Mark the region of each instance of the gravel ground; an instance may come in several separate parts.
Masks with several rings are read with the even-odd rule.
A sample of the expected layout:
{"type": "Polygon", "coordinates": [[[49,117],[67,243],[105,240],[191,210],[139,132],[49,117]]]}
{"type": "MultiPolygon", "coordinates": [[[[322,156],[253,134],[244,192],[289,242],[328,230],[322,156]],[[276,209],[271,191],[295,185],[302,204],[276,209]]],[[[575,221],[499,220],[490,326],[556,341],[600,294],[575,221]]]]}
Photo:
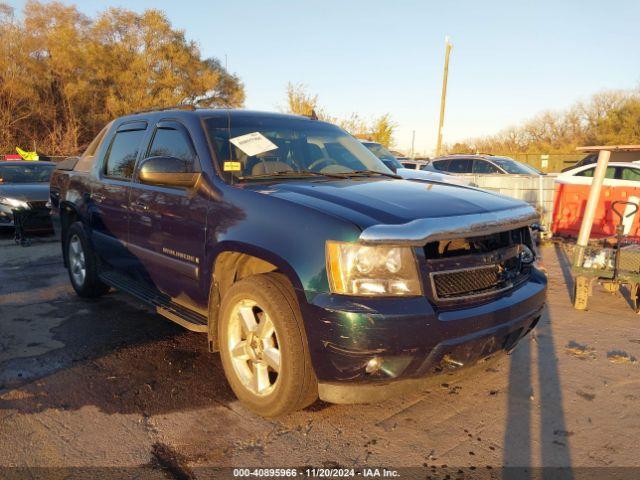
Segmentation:
{"type": "Polygon", "coordinates": [[[206,338],[169,322],[123,294],[114,292],[96,301],[81,300],[73,294],[61,262],[57,241],[38,238],[31,247],[20,248],[6,235],[0,239],[0,467],[143,467],[144,476],[165,475],[178,478],[199,477],[199,467],[266,466],[352,466],[465,468],[463,472],[488,471],[508,466],[580,467],[640,467],[640,448],[637,441],[640,423],[640,318],[632,312],[624,295],[597,290],[586,313],[573,310],[569,300],[572,279],[560,245],[544,246],[543,254],[550,281],[547,311],[534,334],[520,344],[512,355],[473,374],[440,377],[428,390],[374,405],[335,406],[319,402],[300,412],[270,421],[251,414],[239,404],[224,380],[219,355],[206,352],[206,338]]]}

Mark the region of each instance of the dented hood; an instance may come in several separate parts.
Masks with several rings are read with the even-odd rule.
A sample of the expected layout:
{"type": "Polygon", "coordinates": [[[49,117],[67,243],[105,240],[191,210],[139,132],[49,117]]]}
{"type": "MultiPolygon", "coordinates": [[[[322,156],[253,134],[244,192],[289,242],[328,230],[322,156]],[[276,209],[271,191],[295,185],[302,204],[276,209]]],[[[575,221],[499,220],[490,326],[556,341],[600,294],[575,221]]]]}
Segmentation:
{"type": "Polygon", "coordinates": [[[354,223],[363,229],[376,225],[397,225],[406,224],[419,219],[441,219],[465,216],[474,216],[503,211],[524,209],[533,210],[522,201],[478,189],[435,182],[416,182],[375,177],[377,178],[360,178],[330,181],[291,181],[269,184],[253,185],[251,189],[325,212],[330,215],[342,217],[354,223]]]}

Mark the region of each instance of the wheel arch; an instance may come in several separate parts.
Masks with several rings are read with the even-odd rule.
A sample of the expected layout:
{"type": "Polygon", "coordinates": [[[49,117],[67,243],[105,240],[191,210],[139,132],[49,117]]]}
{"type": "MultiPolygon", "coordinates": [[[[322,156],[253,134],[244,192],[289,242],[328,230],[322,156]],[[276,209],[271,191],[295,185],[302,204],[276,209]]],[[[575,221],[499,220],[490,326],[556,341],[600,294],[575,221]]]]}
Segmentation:
{"type": "Polygon", "coordinates": [[[258,246],[241,242],[230,241],[219,243],[211,259],[209,300],[208,317],[208,336],[209,350],[218,351],[218,335],[217,330],[219,309],[223,296],[233,284],[242,279],[251,276],[271,272],[279,272],[285,275],[292,285],[299,302],[302,289],[301,280],[289,262],[273,252],[258,246]]]}
{"type": "Polygon", "coordinates": [[[81,221],[81,216],[75,204],[67,201],[62,201],[59,208],[60,216],[60,237],[64,266],[68,268],[68,258],[66,242],[67,232],[70,225],[77,221],[81,221]]]}

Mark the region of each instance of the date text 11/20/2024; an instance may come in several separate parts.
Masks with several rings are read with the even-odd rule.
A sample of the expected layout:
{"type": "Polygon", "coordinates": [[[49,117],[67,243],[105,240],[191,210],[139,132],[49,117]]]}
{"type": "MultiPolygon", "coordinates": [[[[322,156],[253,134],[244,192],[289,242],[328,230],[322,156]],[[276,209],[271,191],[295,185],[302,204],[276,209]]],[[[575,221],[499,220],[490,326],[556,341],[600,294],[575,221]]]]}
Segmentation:
{"type": "Polygon", "coordinates": [[[305,467],[303,468],[250,468],[237,468],[233,469],[233,477],[237,478],[248,477],[257,477],[261,478],[270,477],[294,477],[301,476],[315,478],[346,478],[351,477],[374,478],[392,478],[399,477],[399,471],[385,468],[365,468],[361,469],[349,468],[319,468],[305,467]]]}

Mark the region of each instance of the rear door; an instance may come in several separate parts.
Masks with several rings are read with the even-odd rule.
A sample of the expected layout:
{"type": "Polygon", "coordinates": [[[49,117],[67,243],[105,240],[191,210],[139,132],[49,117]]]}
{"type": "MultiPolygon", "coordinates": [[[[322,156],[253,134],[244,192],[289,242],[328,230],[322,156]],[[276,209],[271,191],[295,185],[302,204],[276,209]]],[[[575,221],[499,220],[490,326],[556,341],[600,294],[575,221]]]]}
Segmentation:
{"type": "MultiPolygon", "coordinates": [[[[152,288],[170,296],[173,301],[196,310],[203,310],[206,306],[207,292],[203,292],[200,263],[204,257],[204,253],[208,200],[196,189],[141,184],[137,179],[132,185],[130,196],[131,213],[130,220],[130,248],[137,256],[140,272],[152,288]]],[[[200,171],[200,165],[190,134],[183,124],[176,121],[160,121],[155,128],[148,146],[141,159],[160,156],[176,157],[187,163],[192,171],[200,171]]]]}
{"type": "Polygon", "coordinates": [[[105,263],[118,267],[126,272],[131,264],[131,257],[126,247],[129,237],[129,193],[136,162],[144,139],[146,134],[147,122],[142,121],[126,122],[119,126],[111,139],[103,159],[99,167],[98,181],[93,183],[89,205],[89,219],[92,230],[92,236],[96,250],[105,263]]]}

